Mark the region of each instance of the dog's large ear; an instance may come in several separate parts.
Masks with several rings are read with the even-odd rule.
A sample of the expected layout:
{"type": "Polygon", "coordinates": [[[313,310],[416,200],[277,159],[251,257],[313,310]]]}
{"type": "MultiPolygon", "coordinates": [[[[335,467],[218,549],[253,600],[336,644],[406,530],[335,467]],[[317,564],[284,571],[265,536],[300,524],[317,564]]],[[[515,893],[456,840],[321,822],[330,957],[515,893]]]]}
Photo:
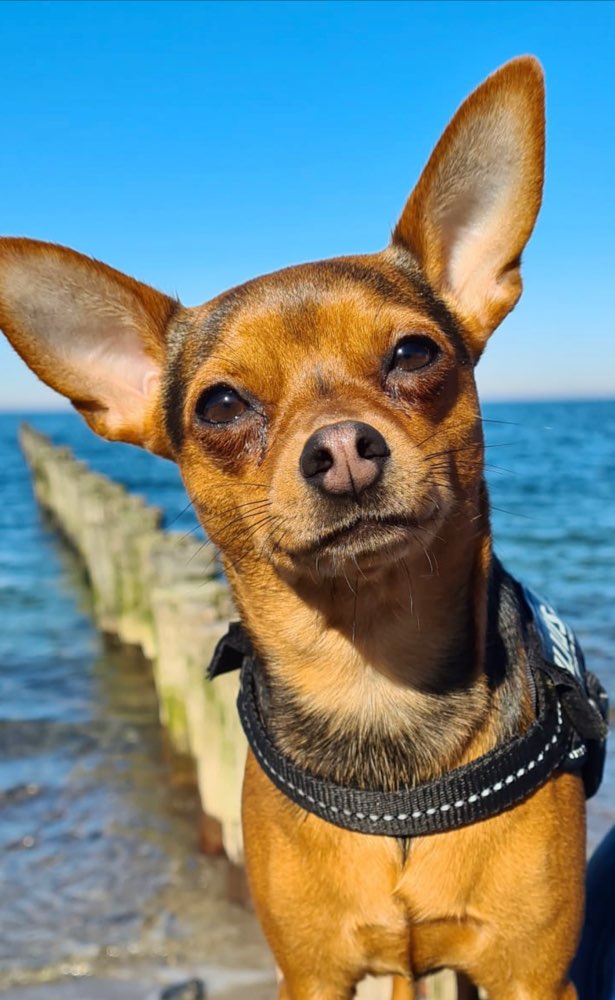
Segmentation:
{"type": "Polygon", "coordinates": [[[23,359],[43,381],[67,397],[95,431],[106,438],[138,444],[170,457],[159,406],[161,370],[164,362],[166,330],[178,302],[109,267],[66,248],[31,240],[0,238],[0,326],[23,359]]]}
{"type": "Polygon", "coordinates": [[[521,57],[505,64],[471,94],[448,125],[407,203],[393,235],[393,243],[407,247],[419,263],[432,287],[451,307],[467,328],[476,358],[480,355],[491,332],[512,308],[521,294],[520,257],[534,225],[541,201],[544,165],[544,82],[540,65],[533,57],[521,57]]]}

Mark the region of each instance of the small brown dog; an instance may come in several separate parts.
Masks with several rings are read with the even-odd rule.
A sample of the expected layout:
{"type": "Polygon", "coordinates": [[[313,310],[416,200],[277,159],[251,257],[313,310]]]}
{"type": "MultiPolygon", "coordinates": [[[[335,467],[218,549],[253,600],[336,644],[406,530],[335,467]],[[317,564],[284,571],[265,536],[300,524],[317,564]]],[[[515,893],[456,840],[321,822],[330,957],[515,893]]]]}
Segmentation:
{"type": "MultiPolygon", "coordinates": [[[[491,540],[474,369],[490,334],[515,304],[521,292],[520,260],[541,202],[544,145],[543,78],[536,60],[522,57],[503,66],[469,97],[441,138],[384,252],[293,267],[234,288],[199,308],[183,308],[178,302],[70,249],[21,239],[0,240],[0,325],[36,374],[69,398],[94,430],[109,439],[133,442],[178,462],[187,488],[208,534],[220,548],[233,593],[262,668],[257,693],[273,744],[292,762],[318,778],[356,789],[393,790],[435,780],[529,729],[535,705],[521,647],[515,664],[495,683],[487,644],[491,540]]],[[[572,1000],[577,994],[567,978],[583,910],[584,794],[579,777],[561,773],[513,807],[478,823],[414,838],[355,832],[306,811],[280,791],[249,752],[244,787],[245,850],[254,903],[283,975],[280,996],[289,1000],[347,1000],[364,974],[394,974],[396,999],[414,997],[413,978],[444,965],[462,971],[494,1000],[572,1000]]]]}

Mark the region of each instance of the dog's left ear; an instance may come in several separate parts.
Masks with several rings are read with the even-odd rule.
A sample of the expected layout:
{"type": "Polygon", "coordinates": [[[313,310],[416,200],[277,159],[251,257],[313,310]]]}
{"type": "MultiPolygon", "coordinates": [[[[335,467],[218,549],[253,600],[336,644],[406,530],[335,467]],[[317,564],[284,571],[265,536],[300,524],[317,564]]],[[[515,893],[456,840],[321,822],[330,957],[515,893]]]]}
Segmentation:
{"type": "Polygon", "coordinates": [[[461,319],[468,333],[476,359],[480,356],[491,332],[514,306],[521,294],[520,255],[532,231],[541,202],[544,165],[544,84],[541,66],[533,57],[520,57],[504,65],[475,90],[459,109],[439,141],[394,230],[393,243],[405,246],[416,258],[432,287],[461,319]]]}
{"type": "Polygon", "coordinates": [[[160,292],[101,263],[64,247],[27,239],[4,238],[0,240],[0,327],[25,361],[42,380],[69,399],[96,433],[109,439],[138,444],[166,457],[173,457],[162,419],[161,382],[165,361],[168,324],[180,304],[160,292]]]}

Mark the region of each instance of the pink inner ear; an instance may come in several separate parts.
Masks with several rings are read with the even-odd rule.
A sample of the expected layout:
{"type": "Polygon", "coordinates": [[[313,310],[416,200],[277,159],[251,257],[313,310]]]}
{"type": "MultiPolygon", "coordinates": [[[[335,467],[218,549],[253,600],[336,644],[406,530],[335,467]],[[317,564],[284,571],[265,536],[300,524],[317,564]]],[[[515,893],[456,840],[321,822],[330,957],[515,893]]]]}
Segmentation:
{"type": "Polygon", "coordinates": [[[470,192],[465,200],[458,204],[455,214],[443,220],[442,236],[447,262],[444,277],[445,284],[450,293],[463,304],[470,315],[480,313],[484,303],[497,295],[497,285],[500,274],[509,262],[511,252],[506,237],[506,228],[502,221],[512,208],[513,199],[508,190],[490,191],[492,202],[489,206],[487,199],[480,203],[475,192],[470,192]]]}
{"type": "Polygon", "coordinates": [[[118,431],[123,427],[141,424],[150,403],[157,395],[160,382],[160,372],[158,366],[142,349],[132,330],[119,330],[111,337],[107,328],[108,339],[106,343],[99,342],[81,356],[73,357],[73,361],[83,373],[83,392],[100,403],[106,410],[106,422],[110,430],[118,431]]]}
{"type": "Polygon", "coordinates": [[[114,278],[114,272],[92,262],[82,265],[77,255],[65,257],[55,252],[39,253],[30,256],[9,254],[0,267],[0,299],[10,320],[15,346],[39,375],[55,388],[77,403],[81,402],[104,413],[105,429],[112,433],[131,427],[135,430],[143,425],[147,411],[158,390],[160,374],[158,365],[145,349],[153,343],[149,319],[138,296],[114,278]]]}
{"type": "Polygon", "coordinates": [[[496,107],[490,114],[480,116],[457,135],[447,158],[442,164],[439,178],[431,197],[433,216],[441,243],[440,251],[445,263],[444,282],[451,294],[463,304],[469,315],[480,315],[485,304],[498,296],[497,284],[499,275],[516,254],[515,227],[515,206],[522,194],[524,163],[518,117],[496,107]]]}
{"type": "Polygon", "coordinates": [[[541,202],[544,151],[544,95],[541,69],[534,59],[523,57],[505,65],[479,87],[463,104],[442,136],[406,206],[394,234],[394,240],[409,246],[436,290],[443,294],[470,332],[478,357],[488,336],[517,301],[521,290],[519,259],[532,230],[541,202]]]}

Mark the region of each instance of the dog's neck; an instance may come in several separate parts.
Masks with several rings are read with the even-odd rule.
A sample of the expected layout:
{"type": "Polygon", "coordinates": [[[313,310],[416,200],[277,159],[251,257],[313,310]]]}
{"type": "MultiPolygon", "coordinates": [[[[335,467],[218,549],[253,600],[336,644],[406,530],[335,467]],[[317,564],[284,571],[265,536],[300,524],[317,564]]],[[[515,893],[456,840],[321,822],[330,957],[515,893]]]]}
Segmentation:
{"type": "Polygon", "coordinates": [[[472,523],[466,518],[451,524],[429,553],[410,562],[395,562],[376,579],[363,578],[359,571],[352,576],[318,581],[310,578],[289,582],[271,571],[268,581],[259,580],[259,603],[249,599],[256,580],[249,574],[233,579],[235,595],[265,672],[260,697],[267,724],[278,746],[299,764],[324,777],[365,787],[395,787],[429,779],[479,753],[503,736],[495,730],[490,714],[492,698],[484,668],[488,575],[492,550],[486,508],[472,523]]]}

